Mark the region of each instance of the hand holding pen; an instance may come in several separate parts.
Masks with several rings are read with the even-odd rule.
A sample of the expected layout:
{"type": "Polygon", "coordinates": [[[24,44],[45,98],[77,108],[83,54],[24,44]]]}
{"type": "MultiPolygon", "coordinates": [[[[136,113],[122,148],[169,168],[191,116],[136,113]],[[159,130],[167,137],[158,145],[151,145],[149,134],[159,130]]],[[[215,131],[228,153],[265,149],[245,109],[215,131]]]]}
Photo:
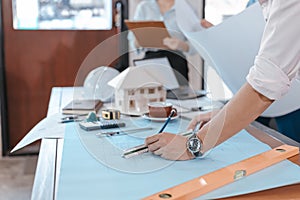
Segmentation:
{"type": "Polygon", "coordinates": [[[203,124],[203,122],[201,122],[195,126],[193,130],[191,128],[188,132],[184,133],[181,133],[177,135],[176,134],[168,133],[165,132],[161,134],[152,136],[146,139],[146,143],[150,151],[156,155],[157,155],[165,159],[172,160],[189,160],[193,158],[189,151],[187,149],[187,140],[188,136],[195,134],[196,134],[203,124]]]}
{"type": "MultiPolygon", "coordinates": [[[[126,150],[124,151],[123,156],[124,158],[128,158],[145,153],[149,151],[147,145],[143,144],[126,150]]],[[[172,117],[176,114],[176,109],[172,109],[168,117],[162,127],[158,132],[158,134],[162,132],[163,132],[163,131],[170,121],[172,117]]]]}

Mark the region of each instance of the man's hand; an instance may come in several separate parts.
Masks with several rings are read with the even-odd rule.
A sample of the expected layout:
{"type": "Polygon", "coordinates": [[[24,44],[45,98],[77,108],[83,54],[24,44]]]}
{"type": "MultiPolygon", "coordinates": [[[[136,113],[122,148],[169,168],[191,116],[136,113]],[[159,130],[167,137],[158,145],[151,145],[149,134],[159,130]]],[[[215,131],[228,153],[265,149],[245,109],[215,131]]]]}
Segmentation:
{"type": "Polygon", "coordinates": [[[194,158],[194,157],[187,149],[186,142],[187,144],[187,137],[170,133],[162,132],[164,133],[157,134],[146,138],[145,143],[148,147],[149,151],[154,153],[154,154],[162,157],[163,158],[170,160],[189,160],[194,158]]]}
{"type": "Polygon", "coordinates": [[[211,120],[212,117],[217,114],[220,110],[218,108],[217,110],[209,111],[211,112],[202,113],[194,117],[189,124],[187,128],[187,130],[191,129],[193,130],[198,123],[202,121],[202,122],[206,123],[211,120]]]}
{"type": "Polygon", "coordinates": [[[215,25],[213,25],[213,24],[205,19],[202,19],[201,21],[201,25],[205,28],[209,28],[215,25]]]}
{"type": "Polygon", "coordinates": [[[190,51],[189,50],[189,45],[185,42],[179,39],[173,37],[171,38],[168,37],[163,39],[163,44],[172,50],[178,50],[186,52],[190,51]]]}

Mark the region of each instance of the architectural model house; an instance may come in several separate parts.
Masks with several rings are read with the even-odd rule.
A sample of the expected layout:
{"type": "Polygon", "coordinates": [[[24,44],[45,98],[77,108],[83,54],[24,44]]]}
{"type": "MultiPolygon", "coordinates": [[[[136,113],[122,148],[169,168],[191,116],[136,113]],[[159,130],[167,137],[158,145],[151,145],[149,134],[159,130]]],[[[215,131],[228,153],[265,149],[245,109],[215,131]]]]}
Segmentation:
{"type": "Polygon", "coordinates": [[[166,100],[166,91],[162,84],[157,80],[155,78],[152,74],[148,73],[145,68],[137,67],[128,67],[127,69],[113,79],[108,83],[110,86],[114,87],[115,91],[115,108],[119,109],[121,112],[128,113],[142,113],[147,112],[148,108],[147,107],[147,103],[152,102],[162,102],[166,100]]]}

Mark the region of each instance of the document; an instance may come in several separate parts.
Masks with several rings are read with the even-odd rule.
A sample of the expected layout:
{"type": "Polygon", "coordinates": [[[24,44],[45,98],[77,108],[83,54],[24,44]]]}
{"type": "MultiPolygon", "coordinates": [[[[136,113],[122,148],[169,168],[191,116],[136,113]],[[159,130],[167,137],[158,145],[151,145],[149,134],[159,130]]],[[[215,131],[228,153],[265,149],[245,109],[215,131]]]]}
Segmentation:
{"type": "Polygon", "coordinates": [[[66,124],[67,123],[59,123],[59,119],[63,116],[60,114],[54,114],[41,120],[38,124],[34,126],[26,136],[12,149],[11,153],[16,151],[40,139],[47,138],[63,138],[65,130],[66,124]]]}
{"type": "Polygon", "coordinates": [[[133,21],[125,20],[125,22],[129,30],[131,30],[135,36],[140,46],[146,48],[156,48],[167,49],[168,47],[163,44],[163,39],[170,36],[163,22],[164,21],[133,21]]]}
{"type": "MultiPolygon", "coordinates": [[[[253,64],[258,51],[261,38],[265,23],[259,6],[258,5],[249,9],[240,14],[230,18],[218,25],[207,29],[203,29],[200,31],[191,31],[187,29],[182,30],[198,52],[205,60],[209,65],[215,69],[233,93],[236,93],[246,80],[245,78],[250,68],[253,64]]],[[[183,14],[186,18],[187,13],[191,13],[186,10],[190,7],[178,4],[182,1],[176,1],[177,5],[176,4],[177,14],[177,21],[180,27],[184,28],[185,26],[189,26],[182,20],[183,14]]],[[[200,27],[200,21],[198,21],[199,25],[200,27]]]]}

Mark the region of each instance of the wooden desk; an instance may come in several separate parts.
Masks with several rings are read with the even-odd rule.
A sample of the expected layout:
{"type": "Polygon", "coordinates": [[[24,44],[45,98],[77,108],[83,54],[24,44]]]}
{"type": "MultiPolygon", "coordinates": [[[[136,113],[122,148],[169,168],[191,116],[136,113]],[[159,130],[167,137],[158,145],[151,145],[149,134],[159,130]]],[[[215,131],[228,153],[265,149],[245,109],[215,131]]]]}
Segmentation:
{"type": "MultiPolygon", "coordinates": [[[[63,139],[43,139],[41,145],[37,168],[36,170],[35,179],[32,192],[32,200],[38,200],[42,199],[45,200],[56,199],[57,185],[59,177],[60,167],[60,163],[62,155],[63,143],[63,139]]],[[[300,144],[271,129],[268,128],[254,121],[247,129],[249,133],[261,141],[273,148],[281,145],[282,144],[287,144],[296,146],[300,146],[300,144]]],[[[295,185],[287,186],[283,187],[260,192],[228,198],[225,199],[281,199],[296,199],[300,197],[300,183],[295,185]]],[[[69,102],[73,96],[73,88],[53,88],[52,91],[48,109],[48,116],[56,113],[61,112],[61,108],[69,102]]],[[[291,161],[300,165],[300,156],[298,155],[290,158],[291,161]]],[[[75,94],[80,95],[80,92],[75,94]]]]}

